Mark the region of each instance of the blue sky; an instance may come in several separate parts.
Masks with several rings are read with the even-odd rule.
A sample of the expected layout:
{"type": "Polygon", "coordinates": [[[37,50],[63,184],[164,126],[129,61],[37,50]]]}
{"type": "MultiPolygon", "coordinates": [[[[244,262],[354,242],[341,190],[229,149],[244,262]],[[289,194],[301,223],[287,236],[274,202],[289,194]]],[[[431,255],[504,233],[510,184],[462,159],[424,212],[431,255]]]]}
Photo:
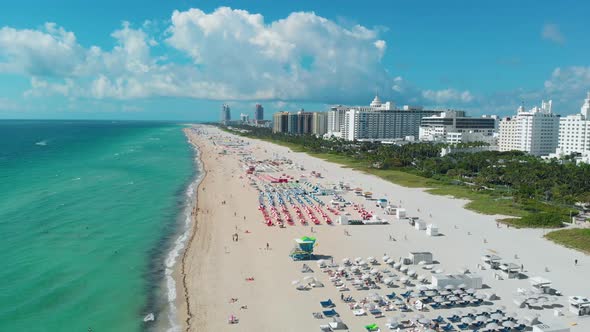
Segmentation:
{"type": "Polygon", "coordinates": [[[328,104],[367,104],[375,93],[398,104],[416,104],[432,107],[466,109],[472,114],[510,114],[523,100],[529,108],[551,97],[556,113],[567,114],[577,112],[590,85],[590,49],[587,20],[590,4],[584,1],[304,1],[279,2],[275,1],[107,1],[96,2],[56,0],[52,1],[5,1],[0,7],[0,118],[66,118],[215,120],[222,102],[231,103],[234,116],[241,112],[253,113],[253,104],[264,104],[268,117],[273,111],[294,109],[325,110],[328,104]]]}

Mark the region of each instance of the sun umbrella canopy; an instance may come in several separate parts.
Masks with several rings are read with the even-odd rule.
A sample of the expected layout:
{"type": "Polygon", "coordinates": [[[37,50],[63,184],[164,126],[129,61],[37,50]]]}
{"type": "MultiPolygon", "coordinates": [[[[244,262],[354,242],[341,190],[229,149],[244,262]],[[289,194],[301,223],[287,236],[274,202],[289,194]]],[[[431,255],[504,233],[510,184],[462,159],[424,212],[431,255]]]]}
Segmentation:
{"type": "Polygon", "coordinates": [[[513,328],[515,325],[515,323],[511,321],[506,321],[502,323],[502,326],[509,328],[513,328]]]}
{"type": "Polygon", "coordinates": [[[483,322],[487,321],[488,318],[485,316],[482,315],[478,316],[474,319],[479,322],[483,322]]]}
{"type": "Polygon", "coordinates": [[[447,284],[444,288],[448,290],[452,290],[455,289],[455,286],[450,284],[448,286],[447,284]]]}
{"type": "Polygon", "coordinates": [[[486,325],[486,328],[489,329],[495,329],[499,328],[499,325],[496,323],[490,323],[486,325]]]}
{"type": "Polygon", "coordinates": [[[498,313],[493,313],[495,314],[491,314],[490,317],[491,319],[498,320],[503,318],[503,315],[498,313]]]}
{"type": "Polygon", "coordinates": [[[473,319],[469,317],[465,317],[461,319],[461,322],[467,324],[471,324],[473,321],[473,319]]]}

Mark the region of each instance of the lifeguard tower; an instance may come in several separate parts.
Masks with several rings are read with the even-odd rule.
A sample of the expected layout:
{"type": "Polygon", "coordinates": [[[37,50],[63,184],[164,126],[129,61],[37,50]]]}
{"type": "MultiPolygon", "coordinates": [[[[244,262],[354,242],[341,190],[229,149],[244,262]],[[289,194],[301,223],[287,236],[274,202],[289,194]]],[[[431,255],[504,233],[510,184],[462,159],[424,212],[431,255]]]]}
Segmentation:
{"type": "Polygon", "coordinates": [[[290,256],[293,260],[308,260],[313,259],[313,252],[316,240],[316,239],[312,237],[305,236],[303,237],[295,239],[296,245],[291,251],[290,256]]]}

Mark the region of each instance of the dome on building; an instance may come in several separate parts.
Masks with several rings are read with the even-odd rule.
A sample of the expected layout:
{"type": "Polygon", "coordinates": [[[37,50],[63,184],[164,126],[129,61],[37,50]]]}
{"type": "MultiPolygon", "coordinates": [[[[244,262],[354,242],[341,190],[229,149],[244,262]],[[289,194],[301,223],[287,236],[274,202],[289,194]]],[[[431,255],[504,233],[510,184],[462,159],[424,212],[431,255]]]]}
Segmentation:
{"type": "Polygon", "coordinates": [[[371,103],[370,104],[371,107],[380,107],[382,104],[378,96],[375,96],[375,97],[371,103]]]}

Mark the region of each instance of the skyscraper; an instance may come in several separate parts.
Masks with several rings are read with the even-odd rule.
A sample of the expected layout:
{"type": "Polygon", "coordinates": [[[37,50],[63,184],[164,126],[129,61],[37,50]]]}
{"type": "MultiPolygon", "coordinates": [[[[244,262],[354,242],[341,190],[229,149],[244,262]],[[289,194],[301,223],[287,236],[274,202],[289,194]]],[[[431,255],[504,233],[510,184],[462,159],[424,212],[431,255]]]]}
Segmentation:
{"type": "Polygon", "coordinates": [[[260,121],[264,120],[264,109],[262,105],[260,104],[256,104],[255,109],[254,121],[258,123],[260,121]]]}
{"type": "Polygon", "coordinates": [[[231,119],[230,107],[226,104],[224,104],[222,105],[220,121],[223,124],[228,124],[231,119]]]}

